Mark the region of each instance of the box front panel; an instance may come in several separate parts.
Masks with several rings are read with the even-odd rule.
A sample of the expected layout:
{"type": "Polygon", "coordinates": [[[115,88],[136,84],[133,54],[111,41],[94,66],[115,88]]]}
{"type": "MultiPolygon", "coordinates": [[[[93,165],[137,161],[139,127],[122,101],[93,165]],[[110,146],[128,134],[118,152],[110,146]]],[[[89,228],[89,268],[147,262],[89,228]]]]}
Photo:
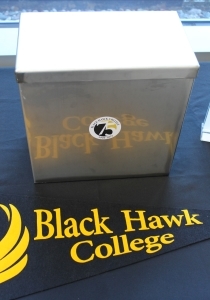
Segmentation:
{"type": "Polygon", "coordinates": [[[130,176],[167,174],[170,168],[178,138],[193,80],[189,79],[173,79],[171,80],[112,81],[90,82],[58,83],[28,84],[24,83],[20,85],[21,96],[31,159],[34,177],[36,182],[49,181],[57,181],[73,179],[83,179],[130,176]],[[116,124],[113,120],[101,119],[108,116],[116,119],[120,122],[116,124]],[[88,129],[92,122],[93,126],[93,137],[88,129]],[[111,135],[115,132],[116,136],[111,135]]]}

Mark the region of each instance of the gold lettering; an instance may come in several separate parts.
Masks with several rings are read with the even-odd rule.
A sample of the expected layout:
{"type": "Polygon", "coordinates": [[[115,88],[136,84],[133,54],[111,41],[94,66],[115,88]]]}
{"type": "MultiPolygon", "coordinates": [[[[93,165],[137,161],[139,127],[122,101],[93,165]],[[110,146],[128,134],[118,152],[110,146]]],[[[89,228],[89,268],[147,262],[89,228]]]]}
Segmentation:
{"type": "Polygon", "coordinates": [[[58,135],[51,136],[53,137],[53,151],[52,158],[58,158],[58,135]]]}
{"type": "Polygon", "coordinates": [[[104,223],[106,220],[111,219],[108,217],[102,217],[101,219],[101,223],[99,219],[98,209],[93,209],[91,210],[93,213],[95,225],[95,231],[94,235],[102,234],[107,233],[113,233],[113,231],[108,228],[104,223]]]}
{"type": "Polygon", "coordinates": [[[102,244],[98,246],[97,246],[95,250],[95,253],[98,258],[104,259],[108,257],[112,254],[113,250],[111,246],[112,245],[106,244],[102,244]],[[106,248],[106,253],[104,256],[101,252],[101,249],[102,247],[106,248]]]}
{"type": "Polygon", "coordinates": [[[143,136],[144,132],[142,131],[132,131],[131,134],[133,140],[138,142],[142,142],[143,140],[143,136]]]}
{"type": "Polygon", "coordinates": [[[176,217],[172,215],[170,219],[168,215],[163,215],[159,217],[162,218],[165,222],[167,225],[167,226],[171,228],[173,224],[173,222],[179,227],[181,226],[181,222],[182,222],[183,215],[177,215],[177,217],[176,217]]]}
{"type": "Polygon", "coordinates": [[[83,235],[88,236],[92,235],[94,232],[94,230],[90,231],[88,231],[85,227],[84,223],[87,221],[89,222],[93,222],[93,219],[91,218],[84,218],[80,223],[80,230],[83,235]]]}
{"type": "Polygon", "coordinates": [[[149,229],[146,225],[146,221],[144,215],[145,211],[140,211],[136,210],[135,212],[140,216],[137,218],[131,218],[130,215],[131,210],[123,210],[120,212],[124,213],[124,215],[126,223],[127,228],[126,228],[125,232],[135,231],[136,230],[132,228],[132,227],[131,221],[136,221],[140,222],[140,226],[139,230],[149,230],[149,229]]]}
{"type": "Polygon", "coordinates": [[[37,236],[33,239],[35,240],[48,239],[52,237],[54,233],[54,226],[50,223],[52,220],[52,213],[48,210],[38,209],[33,211],[37,214],[37,236]],[[43,234],[43,226],[45,226],[48,230],[48,234],[44,235],[43,234]],[[46,220],[44,222],[43,218],[43,214],[47,215],[46,216],[46,220]]]}
{"type": "Polygon", "coordinates": [[[49,147],[51,146],[51,139],[49,137],[45,136],[38,136],[34,138],[38,141],[36,141],[37,148],[36,149],[36,155],[35,159],[46,158],[50,156],[50,151],[49,147]]]}
{"type": "Polygon", "coordinates": [[[161,236],[160,241],[164,244],[172,244],[170,243],[174,242],[174,235],[172,234],[163,234],[165,235],[161,236]]]}
{"type": "Polygon", "coordinates": [[[66,228],[65,227],[64,233],[66,237],[70,238],[74,236],[75,237],[77,237],[81,234],[78,232],[77,225],[77,221],[73,218],[69,218],[63,222],[65,223],[63,224],[68,225],[69,221],[70,223],[71,221],[72,225],[66,228]]]}
{"type": "Polygon", "coordinates": [[[139,247],[138,245],[140,245],[144,244],[144,241],[142,239],[138,238],[133,240],[132,240],[130,244],[130,248],[134,251],[141,251],[144,247],[144,245],[139,247]]]}
{"type": "Polygon", "coordinates": [[[66,149],[70,148],[70,141],[71,135],[69,134],[65,135],[61,135],[59,136],[59,140],[61,143],[59,145],[61,148],[66,149]]]}
{"type": "Polygon", "coordinates": [[[122,238],[123,246],[123,250],[121,253],[120,249],[118,236],[114,236],[110,238],[113,240],[114,252],[113,256],[116,256],[124,254],[131,252],[129,249],[127,238],[127,237],[128,236],[124,235],[119,236],[122,238]]]}
{"type": "Polygon", "coordinates": [[[56,239],[59,238],[64,238],[64,236],[62,234],[61,218],[61,212],[60,208],[56,208],[58,209],[54,209],[54,210],[56,214],[56,225],[57,233],[55,237],[56,239]]]}
{"type": "Polygon", "coordinates": [[[158,251],[162,248],[162,244],[161,243],[157,243],[159,239],[160,236],[149,236],[151,237],[147,237],[145,240],[146,246],[146,252],[150,254],[154,253],[158,251]]]}
{"type": "Polygon", "coordinates": [[[118,144],[118,142],[122,142],[124,143],[124,147],[122,148],[130,148],[132,147],[130,143],[129,131],[122,131],[120,135],[124,135],[124,138],[120,138],[114,137],[112,140],[112,148],[110,149],[118,149],[121,147],[118,144]]]}
{"type": "Polygon", "coordinates": [[[166,144],[170,145],[172,141],[173,133],[174,132],[164,132],[165,136],[165,144],[166,144]]]}
{"type": "Polygon", "coordinates": [[[162,228],[164,227],[161,222],[160,218],[157,216],[150,216],[148,219],[149,222],[150,220],[149,227],[152,229],[162,228]]]}
{"type": "Polygon", "coordinates": [[[202,224],[204,223],[200,221],[195,218],[199,216],[199,214],[192,214],[192,218],[190,215],[188,211],[189,210],[184,209],[186,210],[182,210],[184,213],[185,218],[187,223],[184,225],[188,226],[197,224],[198,225],[202,224]]]}
{"type": "Polygon", "coordinates": [[[71,248],[70,255],[74,261],[78,262],[79,263],[85,263],[90,261],[94,259],[94,254],[92,254],[89,258],[84,260],[84,259],[79,258],[78,254],[77,253],[77,248],[82,244],[88,244],[92,247],[93,246],[93,242],[90,240],[86,240],[88,241],[82,241],[77,243],[71,248]]]}
{"type": "Polygon", "coordinates": [[[145,140],[145,141],[158,140],[164,140],[164,139],[159,132],[151,133],[153,132],[148,132],[146,137],[145,140]]]}

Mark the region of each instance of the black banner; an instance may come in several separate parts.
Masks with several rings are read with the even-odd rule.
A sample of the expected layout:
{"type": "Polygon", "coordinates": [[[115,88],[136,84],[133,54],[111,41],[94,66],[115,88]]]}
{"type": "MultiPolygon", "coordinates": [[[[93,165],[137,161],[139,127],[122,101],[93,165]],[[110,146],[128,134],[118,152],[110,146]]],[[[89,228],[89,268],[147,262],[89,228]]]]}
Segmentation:
{"type": "Polygon", "coordinates": [[[0,218],[1,222],[0,235],[0,297],[4,299],[11,299],[79,280],[157,256],[206,239],[210,239],[210,211],[190,209],[186,207],[176,208],[167,208],[121,204],[117,203],[99,203],[93,207],[90,203],[83,201],[77,201],[67,198],[61,199],[34,197],[11,197],[1,196],[0,207],[0,218]]]}

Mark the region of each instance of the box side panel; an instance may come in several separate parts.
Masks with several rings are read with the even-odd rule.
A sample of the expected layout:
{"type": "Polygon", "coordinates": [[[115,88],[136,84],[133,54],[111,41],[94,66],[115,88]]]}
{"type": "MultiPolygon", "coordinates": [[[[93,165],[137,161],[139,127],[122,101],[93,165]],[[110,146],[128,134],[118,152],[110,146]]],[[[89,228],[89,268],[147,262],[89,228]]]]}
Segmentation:
{"type": "Polygon", "coordinates": [[[33,164],[34,162],[34,158],[33,160],[34,155],[32,151],[31,142],[31,130],[30,132],[31,123],[27,117],[26,114],[27,105],[25,105],[25,94],[24,96],[25,87],[24,89],[25,84],[21,83],[19,83],[19,88],[20,96],[22,107],[24,120],[25,126],[26,134],[28,145],[30,158],[32,169],[33,177],[35,181],[35,175],[37,175],[33,172],[35,172],[33,164]]]}
{"type": "Polygon", "coordinates": [[[27,120],[30,153],[33,167],[34,177],[36,182],[115,177],[164,174],[168,174],[174,154],[193,79],[175,79],[171,80],[148,80],[85,82],[63,83],[21,84],[22,102],[24,109],[25,120],[27,120]],[[117,136],[104,140],[97,139],[91,136],[89,129],[91,122],[100,117],[106,116],[114,117],[121,122],[121,130],[117,136]]]}

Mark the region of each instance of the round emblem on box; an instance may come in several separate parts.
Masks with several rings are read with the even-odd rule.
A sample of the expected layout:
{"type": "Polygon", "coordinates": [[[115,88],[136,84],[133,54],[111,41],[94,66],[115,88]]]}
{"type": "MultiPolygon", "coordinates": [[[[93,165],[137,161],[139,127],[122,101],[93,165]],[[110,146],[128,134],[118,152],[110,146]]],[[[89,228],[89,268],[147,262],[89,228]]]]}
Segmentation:
{"type": "Polygon", "coordinates": [[[121,123],[116,119],[112,117],[106,116],[105,117],[101,117],[95,120],[90,124],[89,129],[90,134],[95,138],[98,139],[104,140],[109,139],[114,137],[120,132],[121,128],[121,123]]]}

